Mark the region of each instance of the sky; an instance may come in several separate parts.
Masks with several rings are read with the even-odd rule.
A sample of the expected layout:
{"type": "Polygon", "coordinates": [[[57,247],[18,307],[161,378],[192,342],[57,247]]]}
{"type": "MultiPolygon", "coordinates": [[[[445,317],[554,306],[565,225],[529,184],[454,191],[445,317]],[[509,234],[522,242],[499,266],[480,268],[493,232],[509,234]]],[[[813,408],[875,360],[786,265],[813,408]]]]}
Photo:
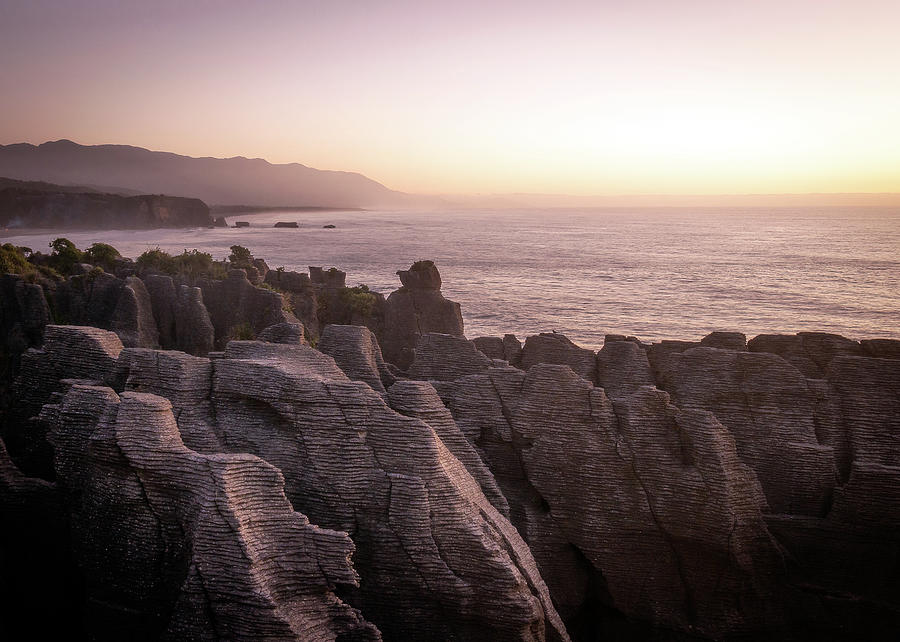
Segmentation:
{"type": "Polygon", "coordinates": [[[896,0],[759,0],[748,2],[647,0],[575,2],[313,0],[221,1],[0,0],[0,143],[40,142],[65,138],[84,144],[122,143],[195,156],[244,156],[362,173],[394,189],[418,193],[693,194],[845,192],[900,192],[900,3],[896,0]]]}

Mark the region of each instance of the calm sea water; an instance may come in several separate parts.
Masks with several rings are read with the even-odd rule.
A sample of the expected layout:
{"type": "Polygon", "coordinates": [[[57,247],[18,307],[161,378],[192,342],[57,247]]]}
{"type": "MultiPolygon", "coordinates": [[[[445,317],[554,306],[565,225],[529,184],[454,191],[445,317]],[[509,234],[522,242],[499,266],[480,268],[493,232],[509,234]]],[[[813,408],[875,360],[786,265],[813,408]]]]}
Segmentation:
{"type": "Polygon", "coordinates": [[[853,338],[900,337],[900,209],[862,208],[759,209],[671,209],[645,209],[456,211],[421,213],[386,211],[352,212],[282,212],[227,217],[229,221],[251,220],[251,228],[43,233],[5,237],[10,243],[45,249],[50,239],[64,234],[82,248],[96,241],[108,242],[132,258],[156,245],[170,252],[198,248],[222,259],[234,243],[245,246],[271,266],[305,271],[309,265],[336,266],[348,273],[348,285],[364,283],[385,295],[401,285],[395,273],[419,259],[434,259],[443,277],[445,296],[461,303],[468,337],[515,332],[519,337],[556,329],[584,346],[599,348],[606,333],[634,334],[644,340],[697,339],[714,330],[739,330],[750,336],[764,332],[831,331],[853,338]],[[301,229],[273,229],[274,221],[298,221],[301,229]]]}

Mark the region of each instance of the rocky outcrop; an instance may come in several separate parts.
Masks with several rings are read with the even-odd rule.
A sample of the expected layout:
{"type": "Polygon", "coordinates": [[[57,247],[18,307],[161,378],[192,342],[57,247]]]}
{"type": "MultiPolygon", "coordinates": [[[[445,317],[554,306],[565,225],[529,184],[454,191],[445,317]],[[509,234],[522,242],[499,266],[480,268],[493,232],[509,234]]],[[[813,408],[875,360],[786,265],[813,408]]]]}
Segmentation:
{"type": "Polygon", "coordinates": [[[0,275],[0,341],[0,394],[5,393],[8,384],[18,371],[21,356],[28,348],[38,346],[42,343],[45,326],[51,322],[50,310],[40,285],[25,282],[20,275],[0,275]]]}
{"type": "Polygon", "coordinates": [[[283,492],[283,478],[275,468],[249,455],[202,455],[183,446],[169,401],[155,395],[127,392],[118,397],[109,387],[74,386],[57,406],[46,406],[43,413],[54,416],[58,480],[67,498],[75,555],[87,581],[86,626],[94,637],[185,639],[207,638],[328,640],[345,639],[381,639],[376,629],[332,593],[337,584],[355,584],[357,579],[349,560],[354,547],[347,534],[318,528],[291,506],[283,492]]]}
{"type": "Polygon", "coordinates": [[[52,192],[13,188],[0,190],[0,227],[13,227],[71,229],[143,229],[211,226],[213,221],[208,206],[199,199],[157,195],[123,196],[113,194],[52,192]]]}
{"type": "Polygon", "coordinates": [[[243,326],[254,338],[267,327],[281,323],[299,323],[293,314],[285,310],[282,296],[276,292],[256,287],[248,281],[246,271],[241,269],[233,269],[228,272],[228,278],[222,281],[202,280],[199,284],[203,292],[203,300],[215,331],[215,348],[221,350],[232,338],[250,338],[238,336],[243,326]]]}
{"type": "Polygon", "coordinates": [[[129,276],[125,280],[110,322],[110,329],[116,332],[125,347],[136,347],[159,348],[159,333],[153,312],[151,298],[142,280],[134,276],[129,276]]]}
{"type": "Polygon", "coordinates": [[[389,388],[388,402],[391,408],[406,416],[420,419],[430,426],[448,449],[466,468],[469,473],[479,484],[486,497],[498,511],[509,517],[509,506],[492,475],[475,449],[460,431],[450,412],[444,405],[434,388],[429,383],[420,381],[398,381],[389,388]]]}
{"type": "Polygon", "coordinates": [[[596,376],[596,367],[595,354],[590,350],[579,347],[564,335],[554,332],[536,335],[527,337],[521,355],[521,367],[526,370],[534,365],[542,363],[568,365],[575,373],[589,381],[594,381],[596,376]]]}
{"type": "Polygon", "coordinates": [[[301,323],[279,323],[265,328],[259,335],[258,339],[265,342],[291,344],[301,344],[306,343],[304,336],[304,329],[301,323]]]}
{"type": "Polygon", "coordinates": [[[860,345],[856,342],[834,334],[811,332],[801,332],[795,335],[782,335],[764,334],[753,338],[748,344],[748,349],[752,352],[766,352],[779,355],[794,366],[808,378],[823,378],[829,363],[837,355],[859,356],[863,354],[860,345]]]}
{"type": "Polygon", "coordinates": [[[178,344],[178,331],[176,324],[177,289],[171,276],[155,274],[147,274],[143,278],[144,285],[149,295],[152,309],[158,332],[160,348],[165,349],[174,349],[178,344]]]}
{"type": "Polygon", "coordinates": [[[415,358],[409,370],[409,374],[413,379],[443,381],[451,381],[467,375],[485,372],[492,364],[491,360],[477,348],[475,343],[464,338],[447,334],[427,333],[421,336],[415,350],[415,358]]]}
{"type": "Polygon", "coordinates": [[[332,357],[338,366],[351,380],[364,382],[377,392],[383,394],[396,380],[396,373],[384,360],[378,343],[374,335],[369,329],[362,326],[340,325],[331,324],[325,327],[317,347],[322,352],[332,357]]]}
{"type": "Polygon", "coordinates": [[[22,355],[21,373],[13,385],[12,392],[15,402],[7,410],[4,420],[4,439],[14,462],[26,476],[53,479],[53,452],[46,438],[47,425],[35,419],[42,406],[67,387],[66,379],[104,382],[114,370],[119,355],[123,348],[121,341],[114,333],[96,328],[48,325],[45,330],[44,345],[39,349],[31,348],[22,355]]]}
{"type": "Polygon", "coordinates": [[[831,501],[831,496],[836,480],[835,453],[832,447],[819,443],[816,432],[817,395],[800,371],[778,356],[765,353],[744,352],[698,347],[672,355],[662,375],[661,387],[670,392],[674,403],[681,408],[696,408],[712,411],[734,436],[739,455],[757,473],[772,512],[824,516],[831,501]]]}
{"type": "Polygon", "coordinates": [[[505,352],[503,339],[499,337],[478,337],[471,340],[477,348],[477,349],[492,359],[505,359],[505,352]]]}
{"type": "Polygon", "coordinates": [[[413,264],[409,270],[398,272],[403,286],[387,298],[385,309],[383,331],[377,336],[386,360],[405,370],[413,361],[415,348],[421,336],[429,332],[447,334],[460,337],[464,335],[463,321],[459,304],[444,298],[440,292],[441,280],[437,269],[431,261],[421,261],[413,264]]]}
{"type": "Polygon", "coordinates": [[[597,355],[597,385],[603,388],[609,397],[615,399],[629,396],[645,386],[656,386],[645,348],[638,343],[626,340],[612,341],[607,340],[597,355]]]}
{"type": "Polygon", "coordinates": [[[526,374],[512,368],[493,368],[486,374],[466,377],[445,388],[445,398],[463,433],[479,448],[509,502],[511,516],[532,549],[557,605],[586,640],[599,636],[606,609],[662,627],[711,637],[783,631],[787,621],[776,597],[780,555],[766,528],[760,508],[766,503],[753,472],[739,460],[731,435],[708,411],[678,411],[663,392],[645,386],[613,403],[603,392],[565,366],[536,363],[526,374]],[[731,605],[743,604],[738,614],[731,605]]]}
{"type": "Polygon", "coordinates": [[[296,508],[324,527],[350,532],[357,547],[355,563],[360,576],[360,589],[345,596],[391,639],[413,630],[420,639],[475,638],[539,639],[546,633],[550,639],[566,638],[527,547],[509,523],[485,498],[480,487],[427,423],[392,412],[368,385],[347,380],[331,359],[307,347],[233,341],[215,367],[213,396],[218,424],[230,448],[255,453],[279,467],[285,475],[287,495],[296,508]]]}
{"type": "Polygon", "coordinates": [[[747,351],[747,343],[746,336],[742,333],[737,332],[715,331],[705,336],[700,342],[700,346],[741,351],[747,351]]]}
{"type": "Polygon", "coordinates": [[[178,294],[174,308],[175,329],[176,337],[175,348],[190,354],[202,356],[213,350],[215,343],[215,329],[203,300],[203,294],[201,288],[181,285],[178,290],[178,294]]]}

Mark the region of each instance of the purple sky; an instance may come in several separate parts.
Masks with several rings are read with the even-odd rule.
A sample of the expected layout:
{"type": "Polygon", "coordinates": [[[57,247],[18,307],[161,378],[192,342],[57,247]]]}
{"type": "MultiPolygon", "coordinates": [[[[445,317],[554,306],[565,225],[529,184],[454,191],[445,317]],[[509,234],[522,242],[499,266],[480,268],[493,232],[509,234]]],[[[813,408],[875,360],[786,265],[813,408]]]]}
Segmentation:
{"type": "Polygon", "coordinates": [[[197,155],[264,157],[274,162],[298,161],[316,167],[360,171],[396,189],[423,192],[550,192],[571,194],[900,191],[900,1],[672,2],[214,2],[0,1],[0,143],[70,138],[85,144],[116,142],[197,155]]]}

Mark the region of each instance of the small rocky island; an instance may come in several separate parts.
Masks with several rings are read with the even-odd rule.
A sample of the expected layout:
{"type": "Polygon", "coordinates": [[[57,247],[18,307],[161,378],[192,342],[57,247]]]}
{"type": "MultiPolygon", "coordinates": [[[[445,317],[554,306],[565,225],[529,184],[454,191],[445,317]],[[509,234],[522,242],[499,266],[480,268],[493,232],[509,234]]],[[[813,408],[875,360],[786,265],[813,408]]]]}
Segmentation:
{"type": "Polygon", "coordinates": [[[460,306],[441,295],[441,275],[430,260],[398,272],[400,287],[388,297],[347,283],[344,271],[313,266],[305,273],[271,267],[239,245],[223,263],[198,250],[173,256],[154,249],[131,261],[99,242],[84,251],[59,238],[48,255],[4,244],[0,258],[3,408],[0,449],[2,627],[67,639],[416,640],[602,640],[891,639],[900,621],[900,340],[854,340],[821,332],[746,337],[737,332],[715,332],[697,341],[647,342],[610,334],[599,353],[580,347],[561,334],[466,338],[460,306]]]}

